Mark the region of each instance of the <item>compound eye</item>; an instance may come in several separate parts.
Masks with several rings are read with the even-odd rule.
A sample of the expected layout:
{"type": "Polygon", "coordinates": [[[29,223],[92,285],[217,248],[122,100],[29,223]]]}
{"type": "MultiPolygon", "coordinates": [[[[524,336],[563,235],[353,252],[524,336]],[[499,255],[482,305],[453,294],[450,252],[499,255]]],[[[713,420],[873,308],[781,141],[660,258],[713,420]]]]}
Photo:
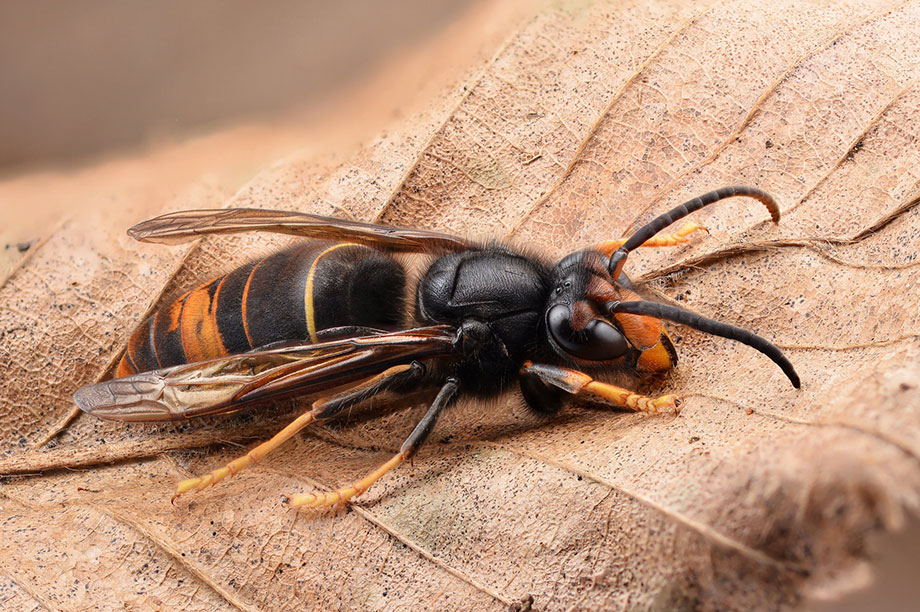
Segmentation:
{"type": "Polygon", "coordinates": [[[568,305],[557,304],[549,309],[546,318],[548,329],[554,343],[566,353],[576,358],[591,361],[605,361],[617,358],[626,353],[628,346],[626,339],[620,331],[602,319],[592,319],[581,332],[575,332],[571,327],[571,310],[568,305]]]}

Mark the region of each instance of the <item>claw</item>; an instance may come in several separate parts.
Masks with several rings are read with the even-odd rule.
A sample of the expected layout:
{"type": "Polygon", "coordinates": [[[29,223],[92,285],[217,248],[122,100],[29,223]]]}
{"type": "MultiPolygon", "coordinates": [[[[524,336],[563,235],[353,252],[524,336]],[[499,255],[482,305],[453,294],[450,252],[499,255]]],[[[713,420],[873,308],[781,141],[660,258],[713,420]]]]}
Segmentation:
{"type": "Polygon", "coordinates": [[[295,508],[304,506],[312,508],[328,507],[341,502],[347,502],[352,498],[363,493],[374,483],[393,468],[401,464],[407,459],[408,452],[400,452],[375,470],[360,480],[355,482],[349,486],[330,492],[317,492],[306,494],[298,494],[290,497],[290,505],[295,508]]]}
{"type": "Polygon", "coordinates": [[[197,478],[187,479],[178,483],[176,492],[171,499],[171,503],[175,504],[175,500],[186,492],[197,488],[197,492],[201,490],[200,486],[203,482],[203,478],[197,478]]]}
{"type": "Polygon", "coordinates": [[[656,413],[660,413],[660,409],[668,408],[675,414],[679,414],[681,405],[683,401],[679,395],[670,395],[662,396],[651,401],[651,405],[650,408],[656,413]]]}
{"type": "Polygon", "coordinates": [[[674,235],[684,238],[689,235],[697,231],[703,231],[710,235],[710,232],[706,226],[691,221],[684,224],[674,235]]]}

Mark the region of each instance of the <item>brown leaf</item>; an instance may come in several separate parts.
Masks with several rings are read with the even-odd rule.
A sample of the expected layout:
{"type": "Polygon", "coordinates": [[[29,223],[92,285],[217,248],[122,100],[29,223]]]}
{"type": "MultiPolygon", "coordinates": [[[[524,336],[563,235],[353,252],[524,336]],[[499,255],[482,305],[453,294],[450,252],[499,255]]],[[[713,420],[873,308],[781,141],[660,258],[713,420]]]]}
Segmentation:
{"type": "MultiPolygon", "coordinates": [[[[287,404],[181,425],[120,425],[79,417],[48,445],[32,449],[70,412],[72,391],[105,375],[134,325],[156,301],[253,257],[275,241],[259,236],[206,240],[188,249],[133,244],[121,233],[137,213],[75,219],[42,242],[0,289],[4,412],[0,424],[4,473],[42,472],[4,483],[1,593],[19,608],[85,609],[96,605],[172,609],[503,609],[533,594],[535,609],[770,609],[795,607],[808,592],[843,593],[862,564],[867,533],[897,528],[920,494],[920,312],[917,308],[920,169],[920,4],[871,1],[820,6],[810,3],[626,3],[558,6],[525,23],[471,81],[440,100],[438,109],[392,129],[341,165],[327,171],[313,159],[288,160],[260,174],[228,204],[285,208],[495,237],[555,256],[616,236],[691,196],[727,184],[755,184],[779,197],[784,219],[773,227],[759,203],[738,199],[697,214],[712,233],[687,247],[636,253],[628,268],[663,298],[760,333],[780,344],[800,372],[804,386],[796,392],[773,364],[744,346],[683,329],[674,330],[682,361],[648,393],[676,390],[687,400],[679,417],[648,417],[571,407],[557,420],[529,415],[516,396],[489,405],[468,401],[447,414],[413,465],[390,475],[345,512],[294,512],[282,506],[279,495],[344,484],[392,454],[421,412],[417,407],[352,426],[307,431],[256,468],[174,507],[167,503],[177,480],[218,467],[291,418],[287,404]]],[[[167,203],[168,208],[211,205],[219,193],[200,189],[167,203]]]]}

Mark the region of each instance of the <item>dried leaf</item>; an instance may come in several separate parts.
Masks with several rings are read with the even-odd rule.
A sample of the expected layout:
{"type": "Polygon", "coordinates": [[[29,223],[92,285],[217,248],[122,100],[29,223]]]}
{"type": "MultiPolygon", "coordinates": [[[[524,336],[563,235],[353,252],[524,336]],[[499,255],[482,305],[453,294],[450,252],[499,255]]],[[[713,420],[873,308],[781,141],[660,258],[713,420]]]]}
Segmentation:
{"type": "MultiPolygon", "coordinates": [[[[273,240],[252,236],[206,240],[186,250],[133,244],[121,234],[129,216],[76,219],[39,245],[0,289],[2,473],[32,473],[3,484],[0,594],[16,608],[313,609],[505,609],[532,594],[535,609],[771,609],[795,607],[809,591],[834,596],[850,588],[863,569],[866,534],[898,527],[920,494],[920,312],[917,308],[920,169],[920,4],[873,1],[828,4],[623,2],[612,5],[565,5],[543,13],[518,30],[474,79],[441,101],[439,110],[399,126],[326,174],[309,160],[289,160],[260,174],[228,204],[292,209],[495,237],[554,256],[618,235],[689,197],[724,184],[754,184],[779,196],[784,219],[773,227],[759,204],[737,199],[698,214],[712,234],[686,247],[637,253],[629,270],[662,298],[758,332],[780,344],[800,372],[804,387],[796,392],[772,363],[743,346],[683,329],[674,330],[682,362],[650,392],[676,391],[688,399],[679,417],[648,417],[573,407],[551,421],[529,414],[515,395],[489,405],[470,401],[447,413],[413,466],[393,473],[344,513],[294,512],[282,506],[279,495],[344,484],[393,453],[423,408],[417,407],[341,428],[309,430],[256,468],[174,507],[168,503],[175,481],[219,466],[290,419],[288,404],[179,425],[120,425],[79,417],[47,446],[34,448],[70,410],[73,390],[106,374],[135,323],[159,300],[264,251],[273,240]]],[[[202,195],[180,199],[182,205],[209,201],[202,195]]]]}

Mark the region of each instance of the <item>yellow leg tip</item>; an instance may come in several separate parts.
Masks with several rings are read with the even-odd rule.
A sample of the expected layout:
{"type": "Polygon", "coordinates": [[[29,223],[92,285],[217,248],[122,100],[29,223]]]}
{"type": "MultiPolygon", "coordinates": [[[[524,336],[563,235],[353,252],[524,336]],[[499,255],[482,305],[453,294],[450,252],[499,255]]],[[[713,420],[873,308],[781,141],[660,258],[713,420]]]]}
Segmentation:
{"type": "Polygon", "coordinates": [[[308,494],[301,494],[295,495],[288,499],[288,503],[294,508],[303,507],[317,508],[330,506],[340,503],[348,502],[352,498],[362,494],[386,473],[410,457],[408,451],[403,451],[394,456],[367,476],[349,486],[330,492],[316,492],[308,494]]]}
{"type": "Polygon", "coordinates": [[[185,493],[194,489],[196,493],[201,491],[219,482],[229,475],[233,475],[236,473],[227,466],[214,471],[202,477],[187,479],[180,482],[177,486],[176,492],[172,498],[172,502],[185,493]]]}
{"type": "Polygon", "coordinates": [[[664,411],[669,411],[675,414],[679,414],[682,399],[677,395],[665,395],[657,398],[639,397],[638,401],[629,404],[633,409],[643,413],[657,415],[664,411]]]}
{"type": "Polygon", "coordinates": [[[320,508],[332,506],[340,502],[344,502],[350,499],[350,495],[346,496],[337,491],[335,492],[324,492],[294,495],[290,499],[290,505],[295,508],[303,507],[312,508],[320,508]]]}
{"type": "Polygon", "coordinates": [[[170,501],[174,503],[177,498],[187,492],[193,489],[198,489],[202,486],[203,478],[193,478],[181,481],[177,486],[176,492],[170,501]]]}
{"type": "Polygon", "coordinates": [[[314,507],[318,500],[318,496],[314,494],[298,494],[292,496],[289,501],[290,505],[295,508],[306,506],[307,507],[314,507]]]}
{"type": "Polygon", "coordinates": [[[363,492],[352,487],[330,492],[318,492],[307,494],[299,494],[292,496],[289,500],[289,504],[295,508],[303,507],[314,508],[319,508],[332,506],[342,502],[347,502],[354,496],[359,495],[363,492]]]}
{"type": "Polygon", "coordinates": [[[681,405],[683,401],[680,396],[671,394],[673,395],[668,395],[662,396],[652,401],[652,404],[657,411],[664,409],[669,409],[676,414],[679,414],[681,405]]]}

